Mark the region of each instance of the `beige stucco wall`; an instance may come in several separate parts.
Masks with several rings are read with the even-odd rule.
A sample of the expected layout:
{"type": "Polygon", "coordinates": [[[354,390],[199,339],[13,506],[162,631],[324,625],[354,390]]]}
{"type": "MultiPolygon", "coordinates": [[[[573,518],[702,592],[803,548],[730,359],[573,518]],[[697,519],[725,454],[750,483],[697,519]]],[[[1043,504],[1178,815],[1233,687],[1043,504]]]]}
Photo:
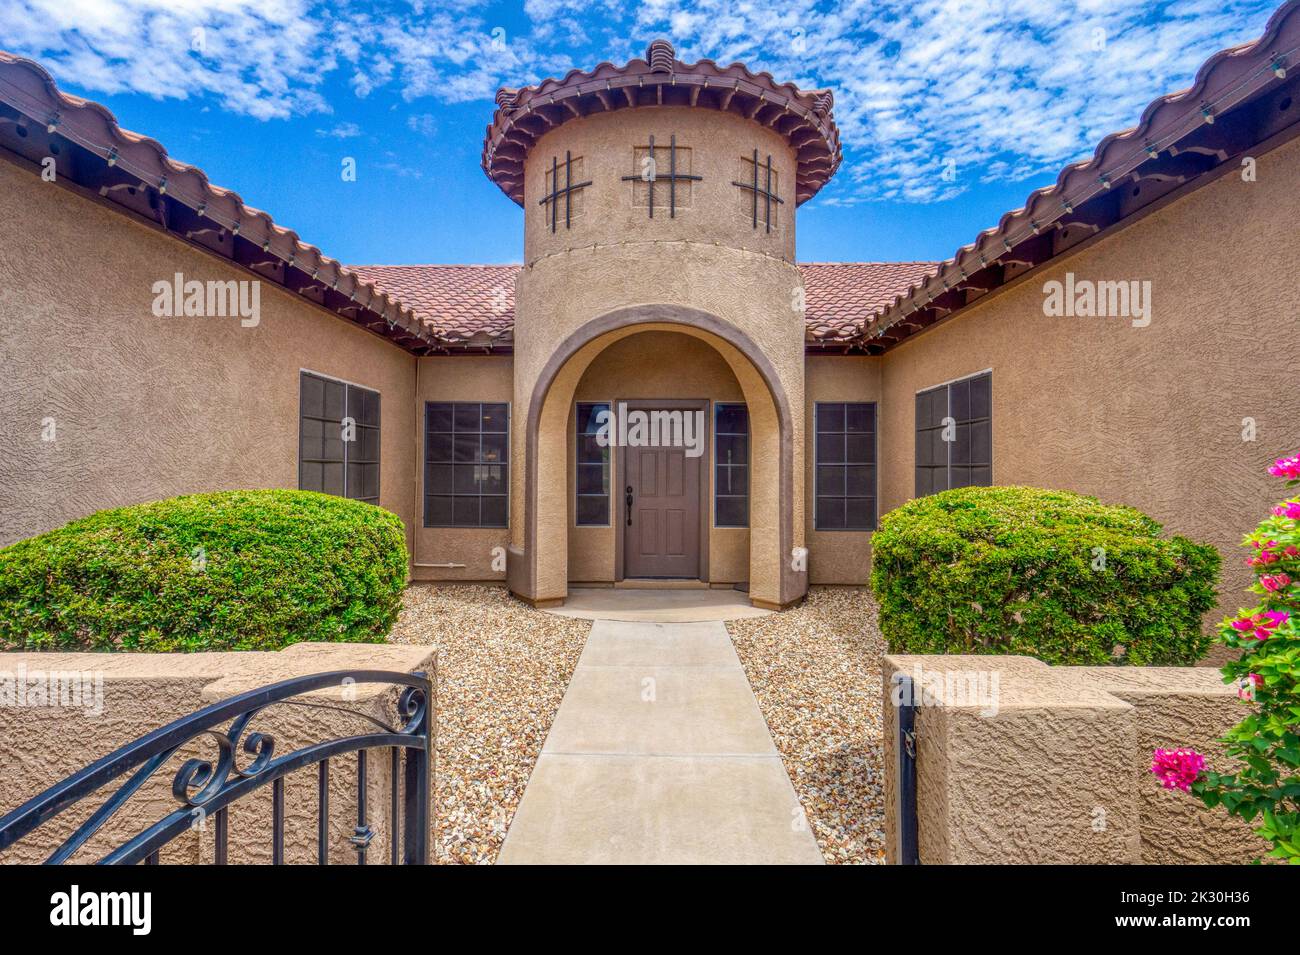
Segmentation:
{"type": "MultiPolygon", "coordinates": [[[[577,386],[574,402],[652,399],[705,399],[711,403],[705,414],[708,442],[701,464],[701,478],[708,488],[709,504],[701,519],[708,521],[708,580],[713,583],[734,583],[748,580],[748,530],[743,528],[716,528],[713,522],[713,402],[744,402],[744,394],[729,366],[716,350],[703,341],[675,332],[644,332],[621,339],[604,350],[590,363],[577,386]],[[672,361],[655,360],[671,354],[672,361]]],[[[571,581],[608,582],[615,580],[617,532],[613,523],[607,527],[578,527],[574,524],[576,436],[571,426],[568,438],[569,577],[571,581]]],[[[623,484],[617,469],[619,456],[614,453],[611,481],[615,493],[623,484]]],[[[617,500],[611,500],[611,517],[617,517],[617,500]]]]}
{"type": "Polygon", "coordinates": [[[809,355],[805,367],[805,519],[809,580],[813,584],[866,584],[869,578],[872,533],[856,531],[818,531],[814,529],[815,489],[814,471],[815,457],[814,411],[816,402],[876,402],[879,426],[882,358],[870,356],[809,355]]]}
{"type": "MultiPolygon", "coordinates": [[[[514,420],[527,421],[534,387],[560,343],[589,323],[622,309],[660,305],[699,309],[743,334],[771,365],[790,405],[793,467],[793,545],[803,544],[803,460],[804,324],[794,307],[802,276],[786,257],[755,250],[754,229],[738,214],[665,219],[657,213],[652,226],[643,206],[633,207],[630,193],[619,192],[627,215],[610,210],[605,241],[573,239],[571,248],[533,259],[543,221],[526,208],[526,264],[516,280],[514,420]]],[[[537,469],[539,501],[553,502],[538,509],[539,553],[524,556],[536,573],[536,599],[563,598],[568,584],[567,507],[558,503],[567,497],[567,422],[573,388],[597,348],[553,387],[541,414],[537,469]],[[553,395],[560,407],[548,407],[553,395]]],[[[756,463],[751,509],[749,582],[754,599],[781,602],[784,554],[777,538],[781,516],[777,496],[780,463],[769,455],[756,463]],[[764,480],[774,493],[765,501],[764,480]]],[[[667,122],[666,110],[636,109],[563,126],[546,136],[534,150],[534,159],[567,147],[577,155],[585,141],[556,139],[591,129],[594,143],[623,144],[614,151],[620,156],[602,176],[623,175],[630,160],[621,154],[667,122]]],[[[767,133],[762,127],[742,121],[740,127],[710,111],[707,139],[721,163],[697,188],[692,202],[704,202],[705,186],[726,176],[726,204],[735,201],[727,167],[767,133]]],[[[727,358],[750,403],[756,450],[765,438],[759,426],[765,416],[775,422],[775,411],[762,408],[765,386],[753,374],[750,356],[727,358]]],[[[523,549],[527,530],[524,502],[527,475],[519,467],[512,471],[511,545],[523,549]]],[[[527,437],[524,428],[514,428],[511,448],[516,462],[524,459],[527,437]]],[[[597,229],[596,198],[584,211],[588,229],[597,229]]],[[[699,146],[693,160],[697,171],[706,169],[705,147],[699,146]]],[[[780,236],[794,241],[789,209],[780,236]]],[[[583,171],[586,179],[599,172],[594,159],[583,171]]],[[[531,162],[526,175],[541,176],[541,165],[531,162]]],[[[693,122],[689,110],[672,121],[693,122]]],[[[671,361],[671,356],[648,356],[648,360],[671,361]]],[[[541,194],[531,183],[529,196],[541,194]]]]}
{"type": "Polygon", "coordinates": [[[188,493],[237,488],[298,487],[300,368],[374,388],[381,393],[381,504],[414,526],[414,461],[412,402],[415,359],[395,346],[267,282],[261,283],[260,324],[245,329],[237,318],[159,318],[152,315],[153,283],[182,272],[187,280],[246,280],[255,276],[6,162],[0,163],[0,271],[0,333],[4,373],[0,385],[0,544],[9,543],[100,509],[188,493]],[[56,441],[42,442],[43,419],[54,418],[56,441]]]}
{"type": "Polygon", "coordinates": [[[772,130],[734,114],[708,109],[646,107],[596,114],[568,121],[539,138],[525,162],[525,263],[568,249],[620,244],[630,239],[715,243],[756,250],[794,261],[794,153],[784,138],[772,130]],[[648,216],[646,183],[621,180],[623,176],[642,176],[641,164],[633,157],[635,147],[647,148],[649,135],[655,136],[657,177],[669,175],[668,146],[674,133],[680,155],[678,172],[702,176],[702,181],[677,184],[676,216],[669,217],[669,181],[657,179],[655,218],[648,216]],[[558,161],[560,186],[565,186],[564,164],[567,151],[574,159],[573,182],[588,181],[592,184],[573,194],[569,229],[564,224],[564,204],[561,200],[556,231],[551,233],[549,205],[539,203],[548,191],[552,161],[558,161]],[[759,201],[757,229],[754,225],[751,192],[732,184],[737,181],[752,183],[752,150],[759,149],[760,185],[766,185],[766,159],[771,155],[776,191],[784,201],[774,205],[771,232],[767,230],[763,201],[759,201]]]}
{"type": "Polygon", "coordinates": [[[1249,711],[1213,670],[1202,668],[1050,667],[1037,660],[1020,656],[886,655],[882,669],[887,855],[898,863],[900,802],[894,674],[905,674],[934,693],[918,697],[915,717],[918,844],[921,864],[1057,863],[1240,864],[1262,856],[1268,848],[1243,821],[1222,811],[1207,811],[1193,795],[1164,790],[1149,770],[1153,748],[1191,747],[1207,754],[1211,767],[1232,771],[1217,740],[1249,711]],[[983,679],[983,693],[969,693],[970,678],[983,679]]]}
{"type": "MultiPolygon", "coordinates": [[[[0,673],[37,678],[49,673],[84,674],[100,681],[102,699],[92,707],[31,705],[0,708],[0,816],[124,744],[206,706],[277,681],[323,672],[363,669],[425,673],[436,687],[435,654],[432,647],[303,643],[275,652],[215,652],[190,654],[0,653],[0,673]]],[[[399,726],[396,687],[360,683],[319,690],[300,698],[325,707],[273,704],[252,720],[247,730],[274,737],[277,757],[316,742],[373,732],[375,727],[354,713],[399,726]]],[[[186,758],[213,760],[219,752],[215,742],[202,738],[181,747],[71,860],[90,863],[179,807],[171,783],[186,758]]],[[[285,862],[312,863],[316,862],[318,776],[314,765],[285,776],[285,862]]],[[[229,813],[229,863],[269,863],[271,847],[270,786],[232,804],[229,813]]],[[[357,820],[357,756],[348,753],[331,760],[329,863],[356,864],[356,852],[348,841],[357,820]]],[[[130,776],[126,775],[47,822],[0,855],[0,865],[42,861],[130,776]]],[[[385,864],[389,859],[391,774],[387,749],[372,752],[367,767],[367,821],[377,833],[367,858],[370,864],[385,864]]],[[[208,819],[161,850],[162,863],[188,864],[213,862],[214,822],[208,819]]],[[[247,767],[253,756],[239,751],[238,766],[247,767]]],[[[432,854],[433,816],[430,812],[430,850],[432,854]]]]}
{"type": "MultiPolygon", "coordinates": [[[[417,424],[413,438],[419,466],[415,521],[415,547],[412,577],[423,580],[504,580],[504,556],[510,533],[506,528],[424,528],[423,523],[424,477],[424,405],[425,401],[511,402],[513,397],[512,382],[512,358],[508,355],[429,356],[419,359],[417,397],[414,414],[417,424]],[[426,564],[463,564],[463,567],[431,567],[426,564]]],[[[508,463],[510,473],[523,470],[522,459],[508,463]]],[[[512,431],[525,425],[512,414],[510,425],[512,431]]]]}
{"type": "Polygon", "coordinates": [[[1300,141],[1258,157],[1258,181],[1246,183],[1234,172],[1168,205],[1126,229],[975,305],[960,316],[903,344],[884,355],[881,447],[882,513],[913,495],[915,391],[991,367],[992,371],[993,482],[1062,488],[1141,508],[1175,532],[1216,544],[1225,555],[1220,613],[1240,605],[1248,578],[1238,543],[1285,491],[1265,470],[1274,458],[1296,451],[1298,401],[1286,385],[1300,368],[1300,338],[1296,334],[1296,258],[1289,237],[1300,214],[1300,141]],[[1153,309],[1150,326],[1136,329],[1126,318],[1045,318],[1043,284],[1070,271],[1079,279],[1151,281],[1153,309]],[[1254,419],[1258,440],[1242,441],[1244,418],[1254,419]]]}

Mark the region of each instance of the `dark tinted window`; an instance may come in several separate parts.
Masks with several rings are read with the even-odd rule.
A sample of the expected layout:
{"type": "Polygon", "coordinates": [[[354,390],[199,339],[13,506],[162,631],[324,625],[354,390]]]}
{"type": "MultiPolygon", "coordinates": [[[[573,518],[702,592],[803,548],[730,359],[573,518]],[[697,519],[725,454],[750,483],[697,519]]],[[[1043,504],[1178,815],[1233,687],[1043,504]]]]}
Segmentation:
{"type": "Polygon", "coordinates": [[[509,413],[506,403],[450,402],[427,402],[425,421],[425,475],[424,526],[429,527],[447,526],[466,527],[506,527],[508,522],[509,413]]]}
{"type": "Polygon", "coordinates": [[[876,405],[872,403],[816,403],[814,411],[815,439],[814,487],[815,498],[814,527],[818,530],[875,530],[876,523],[876,405]]]}
{"type": "Polygon", "coordinates": [[[607,440],[603,443],[597,436],[602,424],[608,420],[609,403],[578,403],[576,415],[576,476],[575,523],[580,526],[607,526],[610,522],[610,448],[607,440]]]}
{"type": "Polygon", "coordinates": [[[379,500],[380,448],[380,393],[303,371],[300,377],[300,444],[299,489],[324,492],[377,504],[379,500]]]}
{"type": "Polygon", "coordinates": [[[991,373],[988,372],[921,392],[916,397],[915,494],[921,496],[952,488],[967,486],[989,486],[992,482],[991,453],[991,373]]]}
{"type": "Polygon", "coordinates": [[[715,527],[748,527],[749,481],[749,421],[746,404],[718,403],[715,407],[714,447],[715,451],[715,527]]]}

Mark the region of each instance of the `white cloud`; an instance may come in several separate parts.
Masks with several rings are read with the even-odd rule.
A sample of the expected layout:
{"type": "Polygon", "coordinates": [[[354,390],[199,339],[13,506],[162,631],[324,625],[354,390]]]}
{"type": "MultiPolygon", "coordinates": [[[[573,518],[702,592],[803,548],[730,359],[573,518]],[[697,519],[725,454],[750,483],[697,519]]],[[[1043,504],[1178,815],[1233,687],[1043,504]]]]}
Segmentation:
{"type": "MultiPolygon", "coordinates": [[[[841,203],[870,200],[925,202],[946,199],[981,182],[1040,176],[1088,153],[1103,135],[1133,124],[1150,98],[1189,84],[1196,68],[1211,52],[1258,36],[1275,0],[948,0],[646,0],[524,0],[530,30],[515,36],[493,20],[486,0],[445,0],[399,5],[383,0],[369,10],[342,0],[8,0],[0,8],[0,46],[40,59],[63,81],[110,94],[129,90],[159,97],[212,97],[225,109],[263,119],[330,111],[322,83],[334,70],[359,98],[390,90],[408,101],[488,101],[500,85],[518,86],[577,67],[641,54],[650,37],[668,35],[683,59],[737,60],[805,87],[832,87],[847,161],[822,201],[841,203]],[[956,179],[940,175],[955,166],[956,179]]],[[[408,118],[410,129],[424,133],[424,121],[424,112],[408,118]]]]}
{"type": "Polygon", "coordinates": [[[351,122],[341,122],[330,128],[319,128],[315,130],[317,136],[328,137],[342,139],[354,138],[360,136],[362,131],[358,124],[351,122]]]}

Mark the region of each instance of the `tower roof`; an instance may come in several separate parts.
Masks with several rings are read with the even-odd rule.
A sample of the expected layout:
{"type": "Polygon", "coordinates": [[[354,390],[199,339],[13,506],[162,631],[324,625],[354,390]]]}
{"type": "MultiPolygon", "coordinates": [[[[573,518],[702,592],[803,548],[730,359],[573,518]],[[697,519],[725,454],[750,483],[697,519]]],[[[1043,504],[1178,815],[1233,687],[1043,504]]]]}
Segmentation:
{"type": "Polygon", "coordinates": [[[755,73],[739,62],[723,67],[706,58],[690,65],[677,59],[671,43],[661,38],[650,43],[644,59],[634,59],[619,67],[605,61],[590,71],[573,70],[561,79],[549,78],[538,84],[517,89],[501,88],[496,95],[497,108],[485,136],[481,167],[514,202],[523,205],[524,163],[530,148],[544,133],[568,120],[625,108],[670,106],[696,107],[734,112],[780,133],[791,145],[797,156],[796,204],[811,198],[837,170],[842,158],[839,136],[832,114],[833,96],[829,89],[805,91],[790,83],[777,83],[769,72],[755,73]]]}

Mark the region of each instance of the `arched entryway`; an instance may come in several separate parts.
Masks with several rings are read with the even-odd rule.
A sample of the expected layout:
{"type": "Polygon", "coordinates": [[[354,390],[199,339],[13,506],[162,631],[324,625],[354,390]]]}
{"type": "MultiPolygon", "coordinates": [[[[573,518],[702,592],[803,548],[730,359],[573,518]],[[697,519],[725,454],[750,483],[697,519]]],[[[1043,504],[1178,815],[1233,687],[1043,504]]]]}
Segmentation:
{"type": "MultiPolygon", "coordinates": [[[[534,384],[527,414],[523,522],[510,555],[509,578],[512,591],[542,605],[564,599],[569,585],[569,435],[576,388],[592,361],[615,342],[646,331],[668,331],[706,342],[726,363],[739,386],[749,413],[750,440],[748,581],[751,599],[760,606],[784,606],[800,598],[806,590],[806,574],[792,554],[795,547],[796,475],[794,464],[794,421],[787,397],[773,366],[754,341],[733,326],[705,312],[679,306],[655,305],[617,310],[587,323],[564,340],[545,365],[534,384]]],[[[646,361],[672,361],[671,355],[646,354],[646,361]]]]}

